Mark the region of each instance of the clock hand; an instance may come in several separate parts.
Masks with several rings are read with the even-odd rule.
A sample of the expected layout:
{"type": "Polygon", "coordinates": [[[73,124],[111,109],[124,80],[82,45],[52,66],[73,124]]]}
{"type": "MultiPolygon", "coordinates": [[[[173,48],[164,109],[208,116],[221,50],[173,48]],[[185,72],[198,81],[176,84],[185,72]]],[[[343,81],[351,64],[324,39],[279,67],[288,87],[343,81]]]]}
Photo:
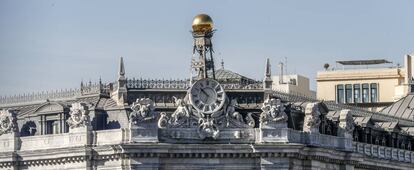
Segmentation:
{"type": "Polygon", "coordinates": [[[202,88],[201,91],[208,97],[210,96],[206,93],[208,92],[205,92],[202,88]]]}

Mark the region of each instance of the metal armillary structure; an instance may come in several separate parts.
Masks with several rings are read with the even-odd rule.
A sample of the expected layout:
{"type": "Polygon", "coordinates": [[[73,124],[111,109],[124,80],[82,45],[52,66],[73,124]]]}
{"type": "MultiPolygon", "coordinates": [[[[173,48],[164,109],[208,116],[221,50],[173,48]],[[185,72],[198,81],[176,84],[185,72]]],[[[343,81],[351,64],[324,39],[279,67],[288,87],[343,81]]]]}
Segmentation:
{"type": "Polygon", "coordinates": [[[211,38],[212,38],[214,32],[213,27],[213,22],[210,16],[203,14],[199,14],[194,17],[192,25],[192,33],[194,41],[193,42],[193,55],[194,57],[192,63],[192,67],[196,70],[197,74],[197,79],[210,78],[215,79],[215,72],[213,56],[213,51],[211,38]],[[208,72],[211,71],[213,77],[209,77],[208,72]],[[197,57],[195,57],[198,56],[198,60],[197,57]]]}

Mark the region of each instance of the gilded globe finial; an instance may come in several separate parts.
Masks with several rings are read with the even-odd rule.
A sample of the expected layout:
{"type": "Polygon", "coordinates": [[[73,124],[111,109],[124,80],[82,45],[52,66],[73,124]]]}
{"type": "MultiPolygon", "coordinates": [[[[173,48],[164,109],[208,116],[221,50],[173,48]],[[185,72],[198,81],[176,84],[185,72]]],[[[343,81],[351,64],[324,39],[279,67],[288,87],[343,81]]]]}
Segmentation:
{"type": "Polygon", "coordinates": [[[211,18],[211,17],[206,14],[199,14],[195,16],[192,23],[192,27],[194,32],[200,32],[204,33],[212,30],[213,28],[213,22],[211,18]]]}

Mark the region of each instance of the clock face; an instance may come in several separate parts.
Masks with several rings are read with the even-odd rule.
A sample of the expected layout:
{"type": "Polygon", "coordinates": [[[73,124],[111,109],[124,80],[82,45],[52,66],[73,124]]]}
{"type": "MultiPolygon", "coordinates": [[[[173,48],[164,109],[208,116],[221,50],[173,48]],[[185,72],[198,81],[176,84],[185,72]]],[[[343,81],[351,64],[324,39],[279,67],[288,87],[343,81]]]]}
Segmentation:
{"type": "Polygon", "coordinates": [[[199,80],[191,87],[190,92],[190,101],[191,103],[197,111],[207,114],[210,114],[215,112],[219,110],[223,105],[225,101],[226,96],[223,88],[216,80],[207,78],[199,80]]]}

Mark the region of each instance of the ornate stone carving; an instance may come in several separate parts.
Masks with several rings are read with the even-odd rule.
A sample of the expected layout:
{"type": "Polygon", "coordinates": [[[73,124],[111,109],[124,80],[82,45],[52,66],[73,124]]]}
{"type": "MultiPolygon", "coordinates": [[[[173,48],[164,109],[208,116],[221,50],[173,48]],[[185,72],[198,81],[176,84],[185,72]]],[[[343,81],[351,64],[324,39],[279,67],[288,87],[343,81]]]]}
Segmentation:
{"type": "Polygon", "coordinates": [[[270,122],[274,123],[279,124],[279,123],[286,124],[288,117],[286,113],[285,112],[285,108],[283,104],[281,103],[280,99],[269,98],[264,101],[262,108],[261,107],[262,112],[260,116],[260,121],[261,125],[264,125],[269,123],[270,122]]]}
{"type": "Polygon", "coordinates": [[[219,135],[219,129],[216,124],[214,124],[213,120],[208,118],[206,119],[201,118],[200,120],[199,118],[199,123],[198,132],[199,136],[201,139],[210,138],[217,139],[219,135]]]}
{"type": "Polygon", "coordinates": [[[162,129],[167,128],[169,123],[169,119],[170,119],[165,112],[161,112],[160,115],[160,117],[158,121],[158,127],[162,129]]]}
{"type": "Polygon", "coordinates": [[[190,116],[191,112],[191,107],[190,110],[186,102],[182,99],[178,99],[175,97],[173,97],[176,105],[177,105],[177,108],[171,116],[171,120],[170,120],[173,125],[177,125],[182,124],[186,122],[190,116]]]}
{"type": "Polygon", "coordinates": [[[12,111],[8,110],[0,110],[0,135],[6,134],[9,133],[17,132],[17,121],[16,116],[12,111]]]}
{"type": "Polygon", "coordinates": [[[255,126],[255,121],[252,116],[253,113],[248,113],[246,118],[246,122],[249,127],[254,128],[255,126]]]}
{"type": "Polygon", "coordinates": [[[71,129],[75,128],[80,127],[90,126],[90,120],[88,106],[84,103],[73,103],[70,109],[70,113],[69,111],[70,116],[67,121],[68,124],[71,129]]]}
{"type": "Polygon", "coordinates": [[[317,133],[319,133],[319,128],[321,121],[320,116],[321,114],[318,107],[318,103],[308,103],[306,106],[305,112],[305,116],[304,120],[303,129],[304,132],[317,133]]]}
{"type": "MultiPolygon", "coordinates": [[[[188,128],[190,119],[190,118],[195,116],[192,116],[192,112],[193,114],[191,107],[187,102],[185,99],[179,99],[173,96],[174,102],[177,107],[177,109],[170,115],[164,112],[160,113],[160,117],[158,121],[158,127],[161,128],[188,128]]],[[[197,119],[195,119],[195,122],[197,122],[197,119]]]]}
{"type": "Polygon", "coordinates": [[[350,111],[351,110],[345,109],[347,110],[341,110],[339,120],[338,136],[350,138],[352,138],[353,130],[355,129],[354,122],[352,115],[350,111]]]}
{"type": "Polygon", "coordinates": [[[236,121],[240,123],[244,123],[244,121],[242,116],[238,111],[237,113],[235,109],[238,104],[237,105],[237,101],[236,99],[232,99],[230,103],[226,108],[226,114],[236,121]]]}
{"type": "Polygon", "coordinates": [[[142,122],[151,120],[155,118],[155,111],[154,113],[155,108],[154,103],[151,99],[147,98],[139,98],[141,99],[137,99],[136,102],[132,103],[131,107],[132,111],[129,117],[130,120],[129,120],[131,124],[137,125],[140,122],[142,122]]]}

